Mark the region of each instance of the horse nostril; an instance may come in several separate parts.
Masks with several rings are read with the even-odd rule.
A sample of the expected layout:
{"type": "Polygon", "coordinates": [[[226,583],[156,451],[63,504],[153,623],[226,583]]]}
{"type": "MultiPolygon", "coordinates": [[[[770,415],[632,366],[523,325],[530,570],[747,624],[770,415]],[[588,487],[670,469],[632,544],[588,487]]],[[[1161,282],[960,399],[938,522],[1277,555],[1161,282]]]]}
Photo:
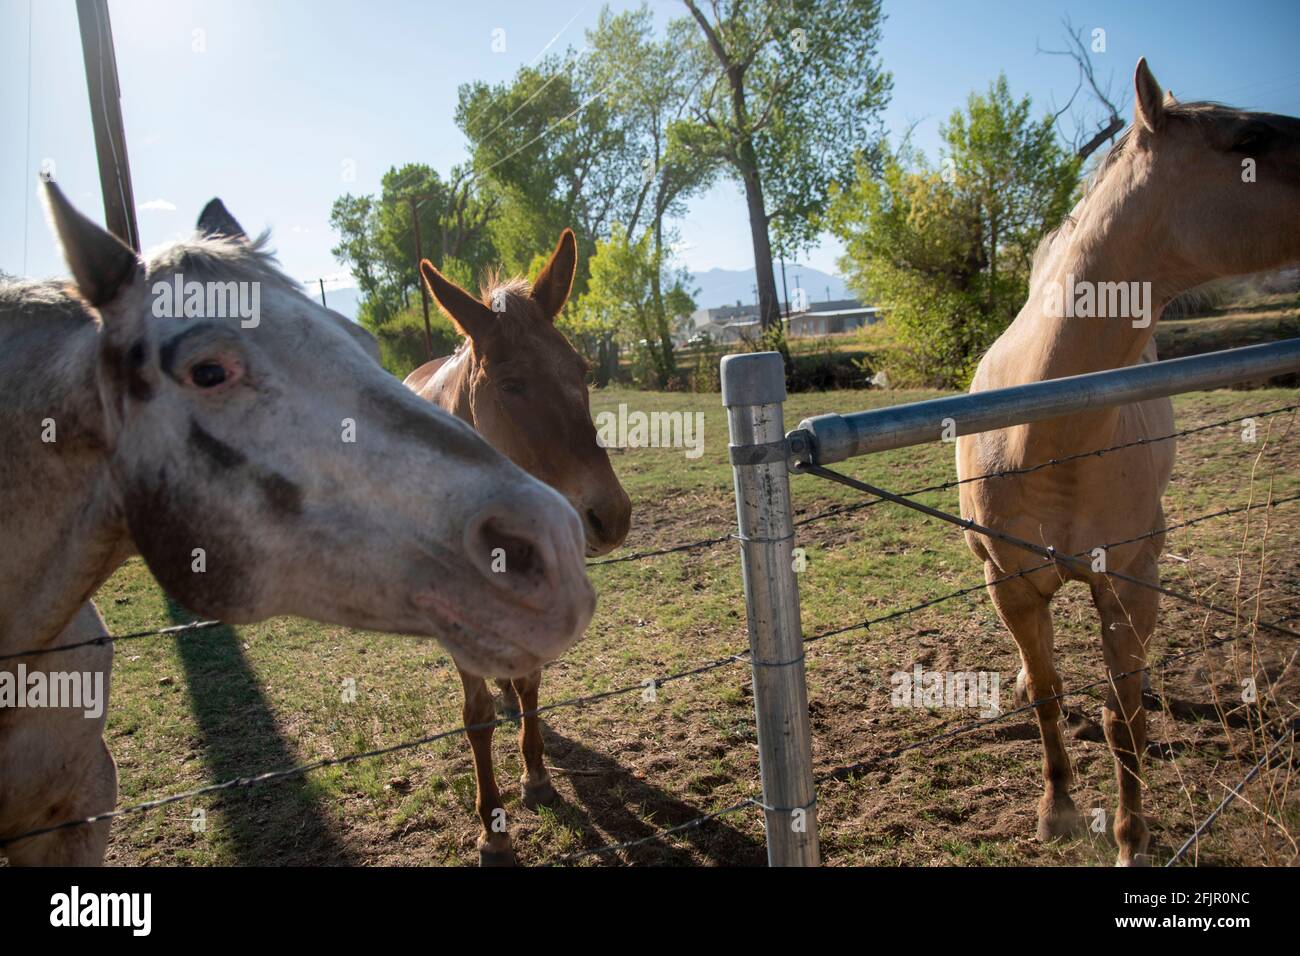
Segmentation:
{"type": "Polygon", "coordinates": [[[605,527],[593,509],[587,509],[586,516],[588,521],[597,536],[603,537],[605,527]]]}
{"type": "Polygon", "coordinates": [[[498,526],[495,521],[490,520],[483,525],[481,533],[481,540],[494,559],[501,559],[501,565],[506,572],[527,579],[539,580],[545,576],[545,562],[533,542],[512,533],[498,526]]]}

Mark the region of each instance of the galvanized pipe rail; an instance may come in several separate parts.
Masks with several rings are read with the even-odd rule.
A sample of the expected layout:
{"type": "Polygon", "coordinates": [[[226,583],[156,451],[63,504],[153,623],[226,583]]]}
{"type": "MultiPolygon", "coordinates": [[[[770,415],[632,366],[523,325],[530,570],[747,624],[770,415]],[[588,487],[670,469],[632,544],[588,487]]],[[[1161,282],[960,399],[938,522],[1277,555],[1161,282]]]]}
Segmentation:
{"type": "Polygon", "coordinates": [[[950,437],[993,430],[1092,410],[1271,377],[1300,371],[1300,337],[1286,340],[975,393],[876,409],[846,415],[830,414],[805,419],[789,436],[791,464],[802,462],[824,465],[879,451],[895,449],[950,437]]]}

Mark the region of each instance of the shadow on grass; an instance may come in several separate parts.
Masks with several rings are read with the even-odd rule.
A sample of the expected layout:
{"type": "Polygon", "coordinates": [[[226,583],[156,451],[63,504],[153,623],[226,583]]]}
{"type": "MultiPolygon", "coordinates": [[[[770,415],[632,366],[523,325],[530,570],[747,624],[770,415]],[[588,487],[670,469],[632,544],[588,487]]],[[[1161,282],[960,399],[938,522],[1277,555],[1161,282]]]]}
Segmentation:
{"type": "MultiPolygon", "coordinates": [[[[707,814],[716,802],[702,795],[696,803],[688,803],[646,781],[636,778],[617,759],[557,733],[553,728],[543,724],[547,758],[557,779],[566,778],[576,792],[577,805],[562,800],[553,807],[559,816],[584,831],[583,849],[593,849],[605,843],[640,839],[707,814]]],[[[761,866],[766,864],[766,845],[735,826],[738,816],[718,818],[659,840],[615,853],[597,854],[589,861],[608,864],[626,860],[635,865],[668,866],[694,866],[703,861],[716,866],[761,866]]]]}
{"type": "MultiPolygon", "coordinates": [[[[179,639],[178,648],[190,694],[200,752],[213,782],[290,767],[302,760],[280,734],[272,708],[262,692],[256,676],[242,652],[240,639],[233,628],[224,625],[179,639]]],[[[350,865],[358,861],[339,839],[334,825],[322,808],[319,790],[308,777],[292,777],[274,783],[235,788],[220,795],[216,806],[215,835],[232,858],[219,862],[240,865],[350,865]]],[[[175,623],[188,623],[196,619],[168,597],[168,614],[175,623]]]]}

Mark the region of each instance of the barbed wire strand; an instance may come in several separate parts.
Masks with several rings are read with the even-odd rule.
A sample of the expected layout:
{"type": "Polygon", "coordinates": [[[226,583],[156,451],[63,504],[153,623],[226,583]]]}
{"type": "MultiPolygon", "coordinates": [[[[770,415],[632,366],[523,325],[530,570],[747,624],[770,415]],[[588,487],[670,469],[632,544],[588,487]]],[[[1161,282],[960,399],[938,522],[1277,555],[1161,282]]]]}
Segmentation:
{"type": "MultiPolygon", "coordinates": [[[[921,503],[819,465],[804,463],[798,467],[800,472],[817,476],[878,497],[977,534],[1015,546],[1047,558],[1054,563],[1061,563],[1092,572],[1090,562],[1072,555],[1063,555],[1051,546],[1044,546],[921,503]]],[[[1236,619],[1239,612],[1168,587],[1117,571],[1107,570],[1098,573],[1160,593],[1199,608],[1236,619]]],[[[1300,639],[1300,631],[1285,627],[1275,622],[1255,621],[1254,627],[1300,639]]]]}
{"type": "MultiPolygon", "coordinates": [[[[1113,452],[1141,445],[1158,443],[1248,420],[1268,417],[1300,409],[1299,403],[1204,424],[1153,438],[1135,440],[1091,451],[1052,459],[1035,465],[987,473],[962,479],[953,480],[900,493],[904,497],[913,497],[918,495],[951,489],[967,483],[1026,474],[1088,457],[1100,457],[1113,452]]],[[[588,567],[637,561],[653,557],[711,547],[726,542],[735,535],[726,534],[699,540],[586,563],[588,567]]],[[[873,507],[881,503],[880,498],[867,501],[837,506],[793,522],[795,527],[801,527],[834,517],[873,507]]]]}
{"type": "Polygon", "coordinates": [[[89,646],[125,642],[158,636],[178,637],[190,632],[224,626],[224,622],[213,620],[204,620],[148,630],[144,630],[116,635],[105,635],[73,643],[43,648],[36,648],[0,655],[0,662],[15,659],[70,651],[89,646]]]}
{"type": "MultiPolygon", "coordinates": [[[[867,628],[961,597],[1052,567],[1056,562],[1050,560],[978,584],[962,588],[908,607],[856,623],[817,633],[805,639],[805,644],[861,629],[867,628]]],[[[1098,548],[1108,551],[1114,548],[1198,524],[1211,519],[1257,510],[1275,508],[1283,504],[1300,500],[1300,493],[1269,501],[1222,509],[1182,521],[1176,522],[1146,533],[1103,545],[1098,548]]],[[[1077,552],[1076,557],[1090,555],[1091,551],[1077,552]]]]}
{"type": "Polygon", "coordinates": [[[337,757],[323,758],[287,768],[229,779],[153,800],[83,818],[79,818],[30,830],[19,834],[0,838],[1,847],[26,839],[74,827],[89,825],[148,810],[200,796],[243,787],[249,787],[300,775],[331,766],[339,766],[413,749],[471,731],[488,729],[558,710],[580,708],[593,703],[697,676],[748,659],[750,652],[745,650],[688,669],[599,692],[549,703],[526,711],[484,722],[462,726],[410,740],[337,757]]]}
{"type": "Polygon", "coordinates": [[[1072,689],[1042,697],[986,718],[979,719],[873,756],[865,760],[824,772],[814,777],[814,782],[823,782],[827,780],[852,775],[885,760],[895,759],[903,754],[1001,722],[1013,716],[1031,711],[1043,704],[1085,695],[1102,687],[1110,686],[1113,681],[1148,672],[1161,673],[1169,667],[1183,660],[1236,641],[1250,635],[1251,631],[1243,631],[1231,636],[1210,640],[1201,646],[1165,655],[1156,662],[1099,679],[1072,689]]]}
{"type": "Polygon", "coordinates": [[[1243,791],[1255,778],[1278,751],[1284,743],[1293,738],[1300,728],[1300,718],[1295,718],[1279,735],[1273,745],[1248,772],[1241,782],[1231,789],[1212,812],[1199,824],[1191,835],[1164,865],[1171,868],[1191,849],[1210,828],[1220,815],[1243,791]]]}

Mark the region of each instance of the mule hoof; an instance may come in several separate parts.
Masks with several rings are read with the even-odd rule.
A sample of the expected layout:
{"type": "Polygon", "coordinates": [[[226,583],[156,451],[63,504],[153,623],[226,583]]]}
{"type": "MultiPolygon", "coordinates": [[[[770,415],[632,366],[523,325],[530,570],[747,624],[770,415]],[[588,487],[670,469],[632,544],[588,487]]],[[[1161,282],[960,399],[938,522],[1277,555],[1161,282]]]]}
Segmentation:
{"type": "Polygon", "coordinates": [[[495,850],[479,847],[479,867],[511,867],[516,866],[517,862],[513,851],[510,847],[503,850],[495,850]]]}
{"type": "Polygon", "coordinates": [[[557,801],[558,796],[551,781],[547,780],[541,784],[531,786],[525,782],[522,787],[522,804],[529,809],[535,809],[540,806],[548,806],[557,801]]]}

